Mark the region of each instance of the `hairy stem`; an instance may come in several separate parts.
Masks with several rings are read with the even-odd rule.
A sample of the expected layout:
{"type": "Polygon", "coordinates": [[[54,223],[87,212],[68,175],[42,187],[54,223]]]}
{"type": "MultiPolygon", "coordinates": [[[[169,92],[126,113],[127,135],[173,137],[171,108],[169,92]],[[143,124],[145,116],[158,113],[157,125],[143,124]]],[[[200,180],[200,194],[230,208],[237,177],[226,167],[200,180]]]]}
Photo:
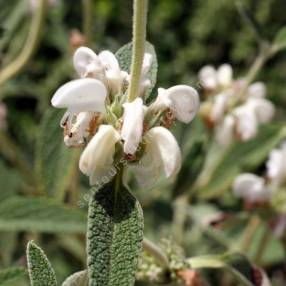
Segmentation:
{"type": "Polygon", "coordinates": [[[83,8],[83,31],[85,38],[85,42],[86,46],[90,47],[92,40],[92,1],[90,0],[82,0],[83,8]]]}
{"type": "Polygon", "coordinates": [[[144,237],[143,242],[143,249],[152,256],[153,256],[156,261],[161,267],[165,269],[169,269],[169,262],[168,258],[162,250],[152,242],[148,239],[144,237]]]}
{"type": "Polygon", "coordinates": [[[131,75],[131,80],[130,85],[128,91],[128,101],[131,102],[138,96],[140,82],[142,65],[145,49],[146,30],[147,14],[147,0],[134,0],[134,8],[133,31],[133,48],[132,52],[131,75]]]}
{"type": "Polygon", "coordinates": [[[5,67],[4,67],[0,73],[0,86],[4,84],[8,80],[14,76],[25,66],[32,56],[36,50],[40,37],[44,20],[46,10],[47,0],[38,0],[38,6],[33,16],[31,21],[29,33],[24,46],[17,58],[5,67]]]}

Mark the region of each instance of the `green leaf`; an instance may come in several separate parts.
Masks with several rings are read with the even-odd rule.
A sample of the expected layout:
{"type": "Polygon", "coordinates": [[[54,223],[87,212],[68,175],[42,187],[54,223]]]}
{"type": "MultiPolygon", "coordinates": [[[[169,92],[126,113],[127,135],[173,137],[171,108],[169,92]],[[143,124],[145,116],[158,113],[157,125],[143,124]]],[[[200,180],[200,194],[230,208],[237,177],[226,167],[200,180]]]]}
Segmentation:
{"type": "Polygon", "coordinates": [[[60,126],[60,121],[65,111],[54,109],[49,109],[45,113],[41,123],[37,144],[36,155],[36,173],[37,173],[40,185],[45,193],[55,196],[61,199],[63,198],[65,189],[71,184],[71,180],[77,159],[77,151],[68,148],[64,145],[63,138],[63,132],[60,126]]]}
{"type": "MultiPolygon", "coordinates": [[[[157,79],[157,75],[158,65],[156,53],[154,47],[151,43],[147,42],[146,41],[145,52],[149,53],[153,56],[152,61],[152,63],[150,69],[148,73],[148,77],[151,81],[151,86],[147,91],[145,97],[147,99],[151,93],[156,83],[157,79]]],[[[130,73],[131,64],[132,58],[132,43],[130,42],[119,49],[115,54],[119,62],[120,68],[125,71],[129,73],[130,73]]]]}
{"type": "Polygon", "coordinates": [[[27,255],[28,269],[31,282],[31,286],[57,286],[57,283],[55,273],[49,261],[44,253],[41,249],[41,248],[31,241],[31,242],[28,243],[27,250],[27,255]]]}
{"type": "Polygon", "coordinates": [[[88,286],[88,272],[89,271],[85,270],[83,271],[82,271],[75,273],[66,279],[62,285],[63,286],[88,286]]]}
{"type": "Polygon", "coordinates": [[[8,285],[6,286],[10,285],[17,280],[21,278],[22,280],[26,273],[24,268],[18,268],[14,267],[16,268],[11,268],[5,269],[0,271],[0,284],[1,286],[8,285]]]}
{"type": "Polygon", "coordinates": [[[218,197],[230,187],[235,177],[241,172],[254,170],[258,166],[263,163],[268,156],[270,151],[278,144],[279,144],[286,134],[285,129],[278,126],[263,126],[255,139],[244,143],[237,143],[231,146],[217,164],[209,180],[206,185],[199,189],[199,196],[202,198],[209,199],[218,197]]]}
{"type": "Polygon", "coordinates": [[[33,231],[37,232],[62,233],[73,233],[75,232],[84,233],[86,229],[86,218],[85,214],[78,210],[67,207],[66,206],[48,199],[43,198],[23,197],[12,197],[0,203],[0,231],[33,231]]]}
{"type": "Polygon", "coordinates": [[[135,274],[137,267],[138,257],[141,252],[143,236],[143,216],[141,208],[138,202],[125,188],[116,191],[113,182],[101,189],[95,192],[91,200],[89,208],[87,243],[88,264],[90,279],[90,286],[128,286],[134,285],[135,279],[135,274]]]}
{"type": "Polygon", "coordinates": [[[253,274],[253,268],[248,259],[241,255],[236,253],[229,253],[222,255],[208,255],[190,258],[187,261],[192,269],[211,268],[217,269],[221,268],[225,268],[233,274],[237,281],[241,282],[241,285],[250,286],[255,286],[252,280],[253,274]]]}
{"type": "Polygon", "coordinates": [[[286,48],[286,26],[285,26],[281,28],[276,35],[273,43],[277,48],[277,50],[281,50],[286,48]]]}

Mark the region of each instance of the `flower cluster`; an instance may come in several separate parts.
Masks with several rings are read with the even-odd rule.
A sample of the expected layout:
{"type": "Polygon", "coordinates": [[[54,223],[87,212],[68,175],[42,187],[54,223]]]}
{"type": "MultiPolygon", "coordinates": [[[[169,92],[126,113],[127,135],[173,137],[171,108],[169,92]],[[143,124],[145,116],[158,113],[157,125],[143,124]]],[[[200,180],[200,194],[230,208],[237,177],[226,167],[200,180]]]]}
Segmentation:
{"type": "Polygon", "coordinates": [[[256,136],[259,125],[269,122],[273,118],[275,111],[274,105],[270,101],[266,99],[266,88],[263,82],[258,82],[248,85],[247,80],[243,79],[234,80],[232,67],[228,64],[224,64],[216,70],[213,66],[206,66],[201,69],[199,73],[199,78],[201,86],[203,87],[206,100],[202,105],[201,112],[208,126],[215,129],[216,138],[220,144],[227,145],[235,138],[240,141],[248,141],[256,136]]]}
{"type": "Polygon", "coordinates": [[[175,119],[187,123],[191,122],[199,107],[199,96],[194,88],[184,85],[178,85],[167,89],[159,88],[157,99],[146,107],[144,96],[151,83],[148,77],[148,72],[152,64],[153,58],[151,54],[145,52],[138,95],[134,101],[128,102],[127,91],[131,79],[127,72],[121,70],[115,55],[109,51],[103,51],[98,55],[88,48],[82,47],[76,50],[73,59],[73,64],[80,78],[67,83],[58,89],[51,100],[53,107],[68,109],[60,122],[64,132],[64,142],[69,147],[85,147],[80,159],[79,166],[80,170],[89,177],[91,185],[101,186],[111,180],[116,172],[115,168],[125,166],[133,172],[140,185],[148,188],[163,176],[168,178],[174,176],[180,168],[181,162],[180,150],[176,140],[169,130],[175,119]]]}
{"type": "Polygon", "coordinates": [[[286,184],[286,167],[285,163],[286,157],[286,142],[284,142],[280,148],[272,150],[269,156],[269,158],[266,164],[267,170],[265,177],[260,177],[256,175],[248,173],[242,174],[237,177],[234,183],[233,188],[234,194],[238,197],[240,197],[249,202],[253,203],[266,202],[270,200],[275,192],[286,184]]]}

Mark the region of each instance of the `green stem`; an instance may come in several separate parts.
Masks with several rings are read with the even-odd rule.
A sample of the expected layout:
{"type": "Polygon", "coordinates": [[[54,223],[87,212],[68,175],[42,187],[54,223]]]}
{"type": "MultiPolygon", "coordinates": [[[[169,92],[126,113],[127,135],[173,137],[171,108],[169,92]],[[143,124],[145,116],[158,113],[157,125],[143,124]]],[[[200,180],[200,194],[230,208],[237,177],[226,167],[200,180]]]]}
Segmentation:
{"type": "Polygon", "coordinates": [[[134,8],[133,31],[133,48],[132,52],[131,75],[131,80],[130,85],[128,91],[128,101],[131,102],[136,99],[138,95],[141,76],[141,72],[143,60],[145,49],[146,29],[147,15],[147,0],[134,0],[134,8]]]}
{"type": "Polygon", "coordinates": [[[152,256],[153,256],[156,261],[161,267],[165,269],[169,269],[169,262],[168,258],[162,250],[152,242],[148,239],[144,237],[143,242],[143,249],[152,256]]]}
{"type": "Polygon", "coordinates": [[[17,58],[5,67],[3,69],[0,73],[0,86],[4,84],[8,80],[14,76],[25,66],[32,56],[36,50],[40,37],[44,20],[46,10],[47,0],[39,0],[38,6],[35,12],[31,21],[29,33],[24,47],[17,58]]]}
{"type": "Polygon", "coordinates": [[[92,40],[92,1],[90,0],[83,0],[82,5],[83,3],[83,32],[85,36],[85,42],[86,46],[90,47],[92,40]]]}

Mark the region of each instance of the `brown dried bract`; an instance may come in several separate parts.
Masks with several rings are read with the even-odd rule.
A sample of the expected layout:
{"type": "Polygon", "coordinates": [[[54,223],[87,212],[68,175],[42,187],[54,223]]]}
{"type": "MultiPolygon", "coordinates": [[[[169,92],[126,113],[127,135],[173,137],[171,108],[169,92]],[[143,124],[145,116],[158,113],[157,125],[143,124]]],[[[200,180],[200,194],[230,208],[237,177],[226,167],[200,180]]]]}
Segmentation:
{"type": "Polygon", "coordinates": [[[175,117],[174,113],[169,109],[165,112],[162,123],[162,126],[168,129],[170,129],[172,126],[176,118],[175,117]]]}

